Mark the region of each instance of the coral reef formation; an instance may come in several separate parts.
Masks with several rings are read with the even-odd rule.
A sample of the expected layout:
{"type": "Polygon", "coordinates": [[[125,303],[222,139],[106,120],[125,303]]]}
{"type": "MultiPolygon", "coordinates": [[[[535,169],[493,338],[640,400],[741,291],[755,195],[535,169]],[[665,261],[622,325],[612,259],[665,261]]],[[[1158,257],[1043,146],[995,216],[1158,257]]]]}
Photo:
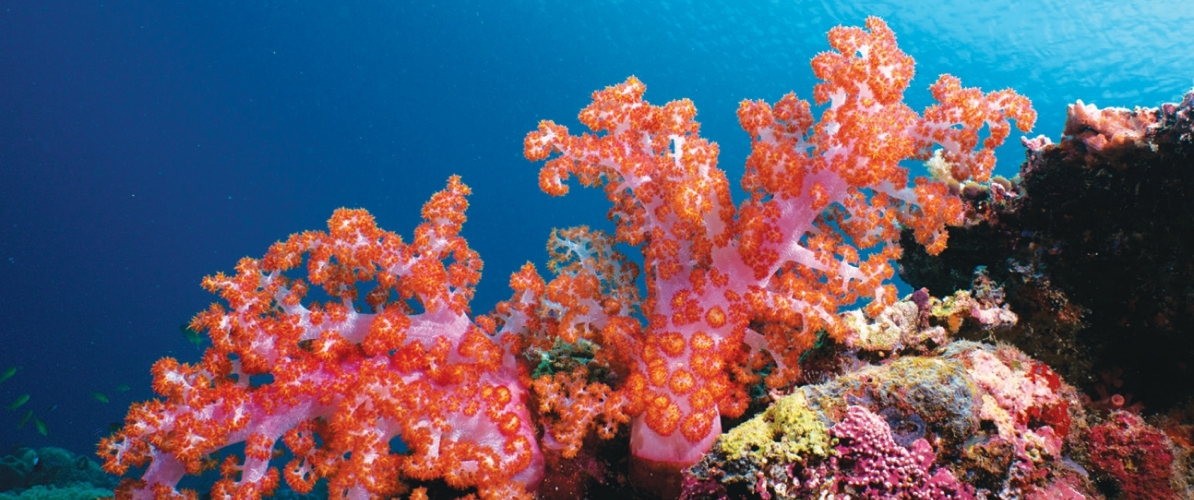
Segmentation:
{"type": "Polygon", "coordinates": [[[1010,308],[1022,317],[1019,327],[1003,338],[1043,361],[1107,404],[1124,407],[1138,401],[1153,412],[1162,412],[1194,397],[1194,384],[1176,382],[1194,380],[1194,248],[1189,237],[1194,221],[1190,200],[1194,182],[1194,92],[1180,103],[1130,110],[1073,103],[1060,143],[1056,144],[1043,136],[1025,142],[1028,157],[1017,180],[997,182],[988,187],[969,185],[958,188],[966,204],[966,224],[949,229],[950,248],[932,257],[906,232],[900,275],[914,286],[944,294],[965,286],[976,266],[984,266],[992,279],[1006,287],[1010,308]]]}
{"type": "MultiPolygon", "coordinates": [[[[906,346],[901,354],[872,362],[843,363],[844,371],[825,383],[802,386],[776,400],[769,409],[722,435],[708,455],[686,472],[683,499],[780,498],[879,498],[1178,499],[1194,494],[1194,466],[1189,461],[1189,448],[1137,415],[1121,410],[1088,410],[1078,392],[1050,368],[1008,344],[991,345],[932,334],[921,334],[928,346],[906,346]]],[[[901,337],[916,338],[915,330],[937,330],[952,317],[943,315],[905,327],[901,337]]],[[[882,313],[871,319],[846,313],[874,324],[888,324],[891,315],[882,313]]],[[[1010,322],[993,327],[997,332],[1015,328],[1010,322]]],[[[859,358],[868,357],[865,350],[858,350],[859,358]]],[[[971,318],[986,316],[978,310],[971,318]]]]}
{"type": "Polygon", "coordinates": [[[179,483],[186,476],[216,476],[212,498],[258,498],[280,492],[341,498],[645,498],[1174,499],[1191,497],[1194,414],[1190,380],[1193,260],[1184,241],[1194,210],[1172,207],[1190,181],[1192,93],[1182,104],[1130,111],[1074,104],[1061,144],[1033,138],[1020,179],[990,178],[996,149],[1016,126],[1026,131],[1036,118],[1028,100],[1009,89],[985,93],[944,74],[930,87],[936,103],[917,113],[902,101],[914,67],[883,20],[868,18],[865,28],[835,27],[828,36],[833,50],[813,58],[815,105],[788,94],[775,103],[743,101],[737,115],[753,146],[742,180],[748,198],[735,206],[713,142],[701,137],[692,101],[650,104],[637,77],[595,93],[579,119],[591,131],[575,135],[546,120],[523,141],[526,158],[543,162],[539,186],[553,196],[567,193],[569,177],[606,191],[614,235],[582,227],[554,231],[548,241],[550,280],[529,263],[509,279],[514,294],[486,315],[469,310],[482,262],[460,235],[469,190],[456,176],[426,204],[411,242],[378,227],[366,210],[336,210],[325,231],[299,233],[203,283],[223,300],[194,318],[189,328],[210,336],[213,345],[195,365],[166,358],[153,365],[155,400],[132,406],[123,428],[100,443],[107,472],[140,472],[117,487],[116,498],[199,498],[179,483]],[[900,301],[889,279],[901,254],[900,271],[918,290],[900,301]],[[926,160],[932,177],[911,179],[904,160],[926,160]]]}
{"type": "Polygon", "coordinates": [[[19,448],[0,459],[0,499],[43,499],[80,500],[111,496],[117,481],[101,469],[100,465],[87,456],[77,455],[65,449],[54,447],[44,447],[39,449],[19,448]]]}

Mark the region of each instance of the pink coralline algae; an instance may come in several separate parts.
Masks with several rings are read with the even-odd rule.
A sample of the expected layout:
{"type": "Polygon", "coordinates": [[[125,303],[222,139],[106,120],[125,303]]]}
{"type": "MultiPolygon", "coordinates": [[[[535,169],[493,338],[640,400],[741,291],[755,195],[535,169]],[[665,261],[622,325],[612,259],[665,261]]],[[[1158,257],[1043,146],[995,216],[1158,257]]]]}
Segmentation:
{"type": "Polygon", "coordinates": [[[1175,457],[1169,440],[1162,431],[1146,424],[1142,418],[1135,414],[1123,411],[1115,411],[1102,423],[1093,427],[1090,432],[1091,461],[1117,481],[1121,492],[1121,499],[1150,499],[1177,498],[1172,482],[1179,480],[1174,473],[1175,457]]]}
{"type": "Polygon", "coordinates": [[[831,468],[840,469],[837,478],[840,491],[857,493],[861,498],[906,499],[974,499],[972,492],[968,485],[960,484],[950,472],[943,468],[932,469],[935,455],[929,443],[923,439],[918,439],[908,448],[901,447],[893,438],[891,429],[883,419],[861,406],[850,406],[846,418],[831,429],[831,435],[840,441],[836,449],[839,455],[830,459],[831,468]]]}
{"type": "Polygon", "coordinates": [[[1135,413],[1085,408],[1077,391],[1047,366],[1011,346],[956,341],[922,355],[896,355],[875,364],[858,363],[825,383],[804,386],[781,398],[768,411],[724,434],[712,452],[687,472],[682,499],[805,499],[970,498],[1015,500],[1117,500],[1194,498],[1190,479],[1194,475],[1185,438],[1193,427],[1183,411],[1151,423],[1135,413]]]}
{"type": "MultiPolygon", "coordinates": [[[[762,498],[799,499],[846,495],[852,498],[956,498],[1047,499],[1102,498],[1082,466],[1066,457],[1082,446],[1081,432],[1088,422],[1080,407],[1068,404],[1077,399],[1076,391],[1043,365],[1011,347],[959,341],[935,350],[928,356],[903,355],[872,365],[857,366],[826,383],[803,386],[780,401],[796,398],[830,430],[823,444],[830,452],[826,457],[807,444],[798,458],[771,452],[772,445],[744,424],[725,435],[722,442],[741,440],[754,444],[757,452],[734,455],[719,447],[691,470],[686,490],[689,498],[762,498]],[[738,493],[747,486],[752,493],[738,493]]],[[[815,426],[806,423],[776,431],[772,438],[776,443],[817,441],[815,426]]]]}

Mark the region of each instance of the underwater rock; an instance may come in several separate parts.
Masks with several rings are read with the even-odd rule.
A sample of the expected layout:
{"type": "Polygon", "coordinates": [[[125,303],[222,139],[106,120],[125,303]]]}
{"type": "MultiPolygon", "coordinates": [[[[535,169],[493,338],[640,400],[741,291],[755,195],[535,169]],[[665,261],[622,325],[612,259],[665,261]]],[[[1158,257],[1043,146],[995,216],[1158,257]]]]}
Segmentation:
{"type": "MultiPolygon", "coordinates": [[[[36,488],[36,498],[56,498],[63,494],[62,498],[75,498],[76,491],[90,491],[96,488],[106,488],[109,495],[116,484],[116,479],[102,471],[98,463],[87,456],[75,454],[65,449],[54,447],[45,447],[37,449],[20,448],[8,455],[0,458],[0,492],[11,492],[15,494],[36,488]]],[[[27,496],[21,498],[34,498],[27,496]]]]}
{"type": "Polygon", "coordinates": [[[113,490],[94,487],[87,483],[79,483],[61,487],[48,487],[39,485],[17,492],[0,492],[0,500],[94,500],[100,498],[110,498],[113,494],[113,490]]]}
{"type": "Polygon", "coordinates": [[[1161,412],[1194,397],[1194,253],[1194,149],[1194,93],[1187,94],[1181,103],[1151,108],[1099,108],[1079,102],[1071,106],[1062,139],[1058,145],[1043,137],[1024,141],[1029,151],[1017,179],[962,190],[967,216],[967,225],[950,229],[948,249],[932,258],[906,233],[900,275],[910,284],[940,295],[967,286],[976,267],[985,266],[991,278],[1005,287],[1009,308],[1021,318],[1017,327],[1000,332],[996,339],[1013,343],[1037,359],[1046,363],[1096,399],[1134,400],[1148,412],[1161,412]]]}
{"type": "Polygon", "coordinates": [[[960,290],[943,298],[932,297],[924,288],[883,309],[878,315],[871,317],[862,309],[851,310],[841,314],[846,331],[842,342],[846,348],[884,355],[895,353],[926,352],[945,344],[961,334],[971,336],[993,336],[992,330],[1015,327],[1019,317],[1004,304],[1004,291],[987,277],[985,270],[980,270],[975,273],[972,289],[960,290]]]}
{"type": "Polygon", "coordinates": [[[1010,346],[957,341],[924,355],[897,356],[877,364],[862,364],[826,383],[800,387],[748,421],[724,433],[709,454],[686,472],[683,499],[735,498],[910,498],[1099,499],[1186,498],[1190,492],[1184,476],[1190,469],[1188,449],[1165,437],[1165,432],[1128,412],[1087,411],[1078,392],[1045,364],[1010,346]]]}
{"type": "Polygon", "coordinates": [[[1091,451],[1090,460],[1115,481],[1123,496],[1127,498],[1176,498],[1176,488],[1181,488],[1179,475],[1175,475],[1175,455],[1171,444],[1165,433],[1146,424],[1142,418],[1129,412],[1115,411],[1102,423],[1091,428],[1089,435],[1091,451]]]}

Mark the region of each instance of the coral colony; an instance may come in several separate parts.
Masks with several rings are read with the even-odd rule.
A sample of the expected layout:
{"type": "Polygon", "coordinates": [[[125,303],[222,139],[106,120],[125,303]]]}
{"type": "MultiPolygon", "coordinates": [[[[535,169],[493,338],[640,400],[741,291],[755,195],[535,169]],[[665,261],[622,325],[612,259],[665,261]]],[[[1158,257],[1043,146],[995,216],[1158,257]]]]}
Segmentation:
{"type": "MultiPolygon", "coordinates": [[[[579,120],[592,131],[575,135],[547,120],[524,139],[527,159],[543,162],[539,186],[552,196],[568,193],[568,179],[606,191],[615,235],[582,227],[554,231],[549,239],[549,279],[529,263],[509,280],[514,294],[485,316],[469,311],[482,260],[460,235],[470,190],[456,177],[429,199],[410,241],[377,227],[366,210],[337,209],[324,231],[302,232],[237,265],[235,274],[206,277],[202,285],[223,299],[190,323],[213,341],[200,362],[188,365],[166,358],[153,365],[154,389],[161,398],[132,406],[122,429],[99,444],[108,473],[126,475],[116,498],[197,498],[199,484],[213,498],[258,498],[290,491],[333,498],[813,498],[1004,499],[1186,498],[1190,489],[1191,410],[1174,403],[1164,416],[1145,418],[1121,389],[1123,375],[1089,349],[1077,364],[1046,356],[1058,341],[1082,346],[1081,321],[1081,306],[1055,301],[1049,307],[1008,307],[1044,296],[1065,298],[1064,283],[1049,287],[1046,268],[1074,272],[1047,259],[1019,257],[992,226],[1040,222],[1006,216],[1037,193],[1004,178],[991,179],[995,150],[1015,127],[1027,132],[1036,118],[1028,99],[1010,90],[982,93],[945,74],[930,87],[936,103],[918,113],[902,102],[914,66],[882,19],[869,18],[864,28],[838,27],[829,32],[831,50],[812,59],[819,120],[808,103],[789,93],[777,102],[743,101],[737,114],[753,145],[741,183],[748,197],[735,207],[715,144],[699,136],[694,104],[686,99],[657,106],[642,100],[647,87],[635,77],[596,93],[579,120]],[[970,253],[935,263],[956,237],[1004,259],[988,263],[970,253]],[[891,283],[892,261],[903,256],[905,279],[924,288],[900,301],[891,283]],[[927,161],[932,177],[910,178],[904,160],[927,161]],[[1024,334],[1026,324],[1062,339],[1053,343],[1024,334]],[[614,245],[639,251],[632,260],[614,245]]],[[[1159,112],[1123,116],[1080,105],[1072,109],[1063,159],[1045,138],[1030,141],[1029,168],[1043,176],[1049,162],[1067,161],[1140,147],[1165,127],[1189,127],[1190,100],[1159,112]]],[[[1066,236],[1025,227],[1042,246],[1066,236]]],[[[1191,341],[1162,332],[1154,336],[1186,349],[1191,341]]]]}

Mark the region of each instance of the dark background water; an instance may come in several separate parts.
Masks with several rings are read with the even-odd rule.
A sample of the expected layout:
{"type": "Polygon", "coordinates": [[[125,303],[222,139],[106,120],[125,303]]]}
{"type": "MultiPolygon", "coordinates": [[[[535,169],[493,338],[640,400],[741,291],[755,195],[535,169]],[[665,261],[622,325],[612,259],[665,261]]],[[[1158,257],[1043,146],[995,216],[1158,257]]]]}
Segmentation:
{"type": "MultiPolygon", "coordinates": [[[[721,144],[721,165],[736,185],[749,144],[734,115],[740,99],[777,99],[789,90],[811,98],[810,57],[828,48],[824,33],[836,24],[861,25],[867,15],[884,16],[919,67],[907,100],[918,110],[928,102],[927,86],[945,71],[987,91],[1011,86],[1032,99],[1040,116],[1035,134],[1060,135],[1066,104],[1078,99],[1104,106],[1152,105],[1173,100],[1190,87],[1194,69],[1182,30],[1194,19],[1189,2],[906,2],[830,2],[582,1],[322,2],[0,1],[0,368],[21,367],[13,378],[0,384],[0,456],[19,445],[58,445],[89,452],[132,401],[149,398],[150,364],[166,354],[190,362],[201,354],[178,329],[214,299],[198,286],[203,275],[230,270],[242,256],[261,256],[272,242],[304,229],[321,229],[335,207],[368,207],[383,227],[409,236],[423,202],[455,173],[474,189],[464,234],[486,262],[474,309],[482,313],[507,295],[507,276],[528,260],[542,264],[549,228],[585,224],[603,227],[606,205],[599,193],[576,189],[565,199],[551,199],[537,189],[537,167],[522,158],[522,137],[545,117],[570,125],[592,91],[636,75],[648,84],[648,100],[694,99],[705,136],[721,144]],[[28,408],[47,424],[48,437],[17,424],[28,408]],[[32,396],[18,411],[2,409],[23,393],[32,396]]],[[[998,173],[1014,175],[1023,156],[1017,133],[1001,151],[998,173]]]]}

